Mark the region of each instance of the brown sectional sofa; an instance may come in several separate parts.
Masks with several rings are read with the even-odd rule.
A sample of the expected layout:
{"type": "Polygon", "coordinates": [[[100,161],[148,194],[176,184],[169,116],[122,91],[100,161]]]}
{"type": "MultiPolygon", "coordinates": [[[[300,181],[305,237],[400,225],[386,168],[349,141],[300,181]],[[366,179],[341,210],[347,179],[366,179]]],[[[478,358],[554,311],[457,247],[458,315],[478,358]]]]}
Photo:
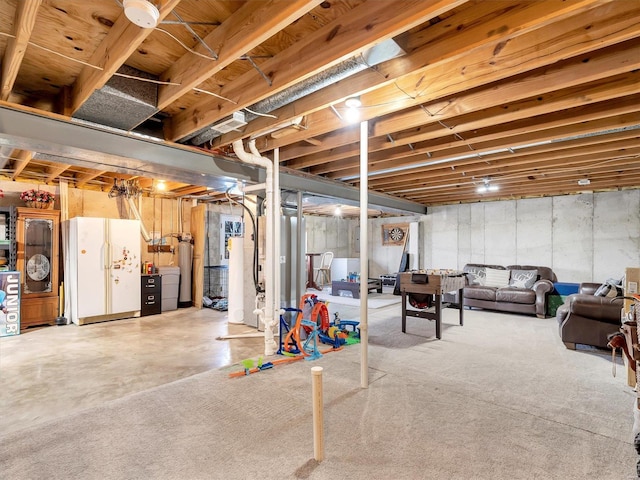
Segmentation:
{"type": "Polygon", "coordinates": [[[556,315],[559,327],[560,336],[566,347],[574,350],[576,344],[590,345],[602,348],[607,348],[608,341],[607,336],[618,331],[621,325],[621,310],[623,306],[623,298],[617,297],[596,296],[595,293],[601,284],[597,283],[580,283],[579,293],[569,295],[562,306],[558,308],[556,315]]]}
{"type": "Polygon", "coordinates": [[[463,289],[464,306],[516,313],[536,315],[540,318],[546,318],[548,293],[554,289],[553,282],[557,281],[556,276],[550,268],[541,266],[515,265],[504,266],[480,264],[466,264],[463,270],[466,275],[467,286],[463,289]],[[486,285],[488,273],[495,274],[501,274],[502,280],[508,277],[508,286],[491,286],[486,285]]]}

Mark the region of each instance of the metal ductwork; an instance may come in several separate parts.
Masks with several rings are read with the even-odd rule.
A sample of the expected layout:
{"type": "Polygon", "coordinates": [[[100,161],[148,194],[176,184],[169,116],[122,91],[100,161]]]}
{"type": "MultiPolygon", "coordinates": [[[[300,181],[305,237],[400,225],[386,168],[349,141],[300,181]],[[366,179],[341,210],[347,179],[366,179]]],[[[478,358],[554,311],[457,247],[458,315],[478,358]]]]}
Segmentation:
{"type": "MultiPolygon", "coordinates": [[[[37,152],[33,157],[61,163],[151,177],[161,177],[169,180],[209,186],[223,192],[239,181],[251,184],[264,182],[265,172],[257,167],[240,163],[236,160],[181,146],[160,141],[72,122],[2,105],[0,109],[0,148],[7,150],[19,149],[37,152]]],[[[339,199],[341,203],[358,202],[359,190],[343,183],[310,175],[299,171],[280,168],[280,187],[285,190],[306,192],[320,196],[339,199]]],[[[369,205],[387,212],[396,212],[426,214],[426,207],[417,203],[377,192],[369,192],[369,205]]]]}
{"type": "MultiPolygon", "coordinates": [[[[79,109],[73,114],[74,118],[127,131],[132,130],[158,112],[157,104],[158,94],[158,88],[157,84],[125,77],[116,74],[101,88],[95,91],[79,109]]],[[[127,76],[157,80],[155,76],[124,65],[118,69],[118,73],[127,76]]]]}
{"type": "MultiPolygon", "coordinates": [[[[314,76],[306,80],[281,91],[248,107],[245,114],[245,121],[248,122],[255,119],[259,116],[250,112],[256,112],[259,114],[267,114],[277,109],[315,92],[336,82],[368,68],[361,59],[354,58],[345,61],[314,76]]],[[[215,129],[215,124],[212,124],[180,140],[181,143],[189,142],[195,145],[201,145],[221,135],[221,133],[215,129]]]]}
{"type": "MultiPolygon", "coordinates": [[[[404,54],[406,54],[392,38],[372,47],[359,56],[344,61],[301,82],[279,92],[248,107],[245,116],[245,121],[249,122],[260,116],[250,112],[255,112],[259,114],[267,114],[343,79],[347,78],[370,67],[404,54]]],[[[195,145],[201,145],[221,135],[219,131],[214,130],[215,124],[212,124],[180,140],[181,143],[189,142],[195,145]]]]}

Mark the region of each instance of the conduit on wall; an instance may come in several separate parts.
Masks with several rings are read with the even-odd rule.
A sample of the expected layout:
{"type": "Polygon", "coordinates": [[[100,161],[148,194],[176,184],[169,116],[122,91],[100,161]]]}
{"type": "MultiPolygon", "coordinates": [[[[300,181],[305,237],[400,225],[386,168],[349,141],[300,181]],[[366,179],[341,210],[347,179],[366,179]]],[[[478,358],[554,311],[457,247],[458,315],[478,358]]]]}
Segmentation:
{"type": "Polygon", "coordinates": [[[266,169],[266,178],[265,187],[266,191],[265,230],[266,245],[265,260],[265,272],[264,276],[265,286],[265,306],[254,311],[264,326],[265,357],[276,353],[277,347],[274,337],[274,328],[279,320],[280,310],[278,303],[280,297],[279,288],[279,264],[275,262],[279,257],[279,244],[275,244],[275,239],[279,237],[280,222],[278,213],[280,208],[279,201],[279,192],[274,192],[274,185],[280,185],[276,176],[279,169],[273,167],[275,162],[261,156],[255,147],[255,141],[249,141],[249,148],[251,153],[245,152],[242,140],[238,140],[232,143],[235,153],[242,162],[262,167],[266,169]]]}

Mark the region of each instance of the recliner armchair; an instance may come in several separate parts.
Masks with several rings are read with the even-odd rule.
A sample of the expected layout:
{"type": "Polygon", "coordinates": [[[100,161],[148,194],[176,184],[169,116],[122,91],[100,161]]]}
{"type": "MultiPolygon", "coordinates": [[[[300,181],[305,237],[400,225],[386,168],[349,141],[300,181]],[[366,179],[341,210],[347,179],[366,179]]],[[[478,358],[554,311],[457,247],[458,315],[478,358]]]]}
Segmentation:
{"type": "Polygon", "coordinates": [[[596,283],[580,283],[579,293],[568,296],[563,305],[558,308],[556,316],[559,326],[560,337],[567,348],[575,349],[577,344],[583,344],[607,349],[607,335],[619,331],[621,324],[621,311],[624,299],[598,296],[594,295],[600,284],[596,283]]]}

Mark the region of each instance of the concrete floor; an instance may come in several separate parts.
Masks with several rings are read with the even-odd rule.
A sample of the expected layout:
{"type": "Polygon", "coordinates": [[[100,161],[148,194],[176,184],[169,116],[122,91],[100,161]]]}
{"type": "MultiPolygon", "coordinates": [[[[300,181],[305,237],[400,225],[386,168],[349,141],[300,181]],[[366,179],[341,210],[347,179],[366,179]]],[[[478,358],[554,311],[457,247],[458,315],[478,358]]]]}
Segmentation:
{"type": "Polygon", "coordinates": [[[264,352],[264,338],[248,338],[229,340],[216,340],[220,336],[256,330],[242,325],[228,325],[225,312],[208,309],[187,308],[150,316],[80,326],[72,325],[27,329],[20,336],[0,338],[0,432],[7,433],[67,415],[72,412],[92,407],[117,398],[209,370],[232,364],[246,358],[256,357],[264,352]]]}

